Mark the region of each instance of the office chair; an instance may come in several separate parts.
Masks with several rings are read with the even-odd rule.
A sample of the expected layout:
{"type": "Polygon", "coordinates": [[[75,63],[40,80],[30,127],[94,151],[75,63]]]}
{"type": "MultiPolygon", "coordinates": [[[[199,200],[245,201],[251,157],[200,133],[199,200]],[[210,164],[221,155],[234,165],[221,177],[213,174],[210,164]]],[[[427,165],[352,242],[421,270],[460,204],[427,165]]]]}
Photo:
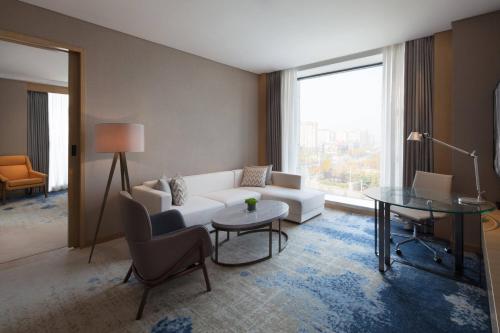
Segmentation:
{"type": "MultiPolygon", "coordinates": [[[[398,236],[406,239],[397,243],[395,251],[398,255],[402,255],[401,246],[410,242],[416,242],[421,244],[428,250],[433,253],[433,258],[435,262],[440,263],[441,259],[436,250],[429,246],[424,239],[418,236],[417,227],[423,225],[427,220],[434,224],[435,220],[445,218],[448,214],[444,213],[432,212],[396,206],[391,206],[391,212],[392,212],[401,218],[413,224],[413,231],[412,235],[396,234],[391,234],[391,241],[393,236],[398,236]]],[[[441,174],[417,171],[415,175],[413,184],[412,186],[418,196],[418,190],[430,190],[435,191],[436,199],[437,200],[441,199],[446,200],[451,193],[452,181],[453,176],[441,174]]]]}

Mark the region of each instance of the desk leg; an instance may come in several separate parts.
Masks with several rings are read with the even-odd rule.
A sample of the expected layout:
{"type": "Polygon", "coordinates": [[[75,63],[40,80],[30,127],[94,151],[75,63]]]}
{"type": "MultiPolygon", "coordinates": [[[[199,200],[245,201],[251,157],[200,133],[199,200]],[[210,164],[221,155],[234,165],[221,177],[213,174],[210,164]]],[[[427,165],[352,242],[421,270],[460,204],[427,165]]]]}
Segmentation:
{"type": "Polygon", "coordinates": [[[384,263],[384,253],[385,247],[384,240],[385,236],[384,229],[384,203],[380,201],[378,203],[379,206],[378,211],[378,247],[379,271],[384,272],[385,268],[384,263]]]}
{"type": "Polygon", "coordinates": [[[390,233],[391,229],[390,224],[390,204],[386,203],[385,202],[384,209],[384,257],[386,266],[390,266],[391,265],[390,256],[390,233]]]}
{"type": "Polygon", "coordinates": [[[464,217],[463,214],[454,214],[453,220],[454,236],[455,244],[454,248],[455,262],[455,275],[462,275],[463,273],[464,252],[463,243],[463,221],[464,217]]]}
{"type": "Polygon", "coordinates": [[[281,219],[279,219],[278,222],[279,238],[279,252],[283,251],[282,250],[281,245],[281,219]]]}
{"type": "Polygon", "coordinates": [[[377,250],[378,242],[378,208],[377,210],[378,205],[378,201],[374,200],[374,249],[375,255],[378,255],[378,248],[377,250]]]}
{"type": "Polygon", "coordinates": [[[273,227],[272,222],[269,226],[269,258],[272,258],[272,241],[273,227]]]}

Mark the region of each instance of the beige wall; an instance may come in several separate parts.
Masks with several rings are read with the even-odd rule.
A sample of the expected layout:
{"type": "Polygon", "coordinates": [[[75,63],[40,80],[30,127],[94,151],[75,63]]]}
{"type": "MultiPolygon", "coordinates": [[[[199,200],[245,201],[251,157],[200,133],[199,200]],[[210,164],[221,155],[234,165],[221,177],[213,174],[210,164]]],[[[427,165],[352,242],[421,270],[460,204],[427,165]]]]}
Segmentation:
{"type": "Polygon", "coordinates": [[[0,79],[0,155],[21,155],[27,153],[27,100],[26,83],[20,81],[0,79]]]}
{"type": "MultiPolygon", "coordinates": [[[[480,156],[479,161],[481,184],[486,193],[488,199],[496,202],[500,201],[500,178],[495,173],[493,167],[493,90],[500,78],[500,10],[492,13],[459,21],[452,23],[453,37],[453,140],[454,144],[467,150],[476,150],[480,156]]],[[[459,154],[453,154],[452,168],[455,176],[454,187],[457,192],[475,194],[474,171],[472,161],[469,157],[459,154]]],[[[479,218],[470,218],[465,220],[465,241],[472,239],[476,244],[479,240],[479,218]]]]}
{"type": "MultiPolygon", "coordinates": [[[[452,99],[453,57],[452,46],[452,30],[441,32],[434,34],[434,62],[433,121],[433,136],[445,142],[452,142],[452,118],[453,120],[452,99]]],[[[442,146],[434,144],[434,171],[438,173],[447,174],[453,174],[452,165],[452,153],[450,149],[442,146]]],[[[451,240],[452,230],[452,218],[441,219],[434,227],[434,235],[439,238],[447,240],[451,240]]]]}
{"type": "MultiPolygon", "coordinates": [[[[147,179],[160,177],[164,171],[168,175],[180,174],[186,175],[221,170],[228,170],[257,162],[258,132],[258,76],[253,74],[192,55],[13,0],[2,0],[2,9],[0,13],[0,29],[12,31],[63,42],[84,48],[85,52],[86,155],[85,170],[86,189],[85,198],[86,239],[91,239],[111,162],[111,155],[94,153],[94,124],[101,122],[137,122],[145,125],[146,152],[128,155],[131,181],[135,185],[147,179]]],[[[114,194],[111,198],[104,217],[102,237],[121,232],[116,194],[119,189],[119,177],[115,177],[112,190],[114,194]]]]}
{"type": "MultiPolygon", "coordinates": [[[[434,71],[433,112],[433,133],[434,137],[445,142],[451,142],[452,138],[452,124],[453,120],[452,99],[453,58],[452,47],[452,31],[450,30],[434,34],[434,71]]],[[[438,173],[448,174],[452,174],[452,151],[448,148],[438,145],[434,145],[434,171],[438,173]]]]}

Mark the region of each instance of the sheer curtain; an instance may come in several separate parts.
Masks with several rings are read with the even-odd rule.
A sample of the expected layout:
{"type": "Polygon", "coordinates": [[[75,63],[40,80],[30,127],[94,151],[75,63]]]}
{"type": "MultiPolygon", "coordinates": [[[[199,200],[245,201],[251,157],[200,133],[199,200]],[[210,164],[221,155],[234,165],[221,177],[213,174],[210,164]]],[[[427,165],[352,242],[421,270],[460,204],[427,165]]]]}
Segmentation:
{"type": "Polygon", "coordinates": [[[380,186],[403,186],[403,164],[404,158],[403,152],[404,146],[404,101],[405,45],[402,43],[396,45],[388,46],[383,49],[383,64],[384,68],[383,73],[382,120],[381,133],[382,132],[380,166],[380,186]]]}
{"type": "Polygon", "coordinates": [[[298,157],[299,149],[300,127],[300,112],[299,107],[300,93],[296,69],[283,70],[281,74],[281,116],[282,140],[281,144],[282,148],[282,171],[286,172],[295,173],[297,172],[298,157]]]}
{"type": "Polygon", "coordinates": [[[68,95],[62,94],[49,93],[48,97],[49,135],[49,183],[48,187],[49,191],[54,191],[66,189],[68,185],[68,149],[69,123],[68,95]]]}

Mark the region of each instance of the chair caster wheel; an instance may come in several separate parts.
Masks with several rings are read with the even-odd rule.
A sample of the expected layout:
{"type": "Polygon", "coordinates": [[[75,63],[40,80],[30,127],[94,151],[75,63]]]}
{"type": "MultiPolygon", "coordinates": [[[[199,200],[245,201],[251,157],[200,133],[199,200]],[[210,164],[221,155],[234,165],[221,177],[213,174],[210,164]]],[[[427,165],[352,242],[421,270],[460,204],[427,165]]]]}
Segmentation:
{"type": "Polygon", "coordinates": [[[442,261],[443,260],[439,257],[435,257],[433,258],[436,263],[441,263],[442,261]]]}
{"type": "Polygon", "coordinates": [[[402,253],[400,249],[396,249],[395,253],[398,255],[401,255],[402,253]]]}
{"type": "Polygon", "coordinates": [[[447,247],[443,249],[445,250],[444,251],[449,254],[453,253],[452,252],[452,249],[447,247]]]}

